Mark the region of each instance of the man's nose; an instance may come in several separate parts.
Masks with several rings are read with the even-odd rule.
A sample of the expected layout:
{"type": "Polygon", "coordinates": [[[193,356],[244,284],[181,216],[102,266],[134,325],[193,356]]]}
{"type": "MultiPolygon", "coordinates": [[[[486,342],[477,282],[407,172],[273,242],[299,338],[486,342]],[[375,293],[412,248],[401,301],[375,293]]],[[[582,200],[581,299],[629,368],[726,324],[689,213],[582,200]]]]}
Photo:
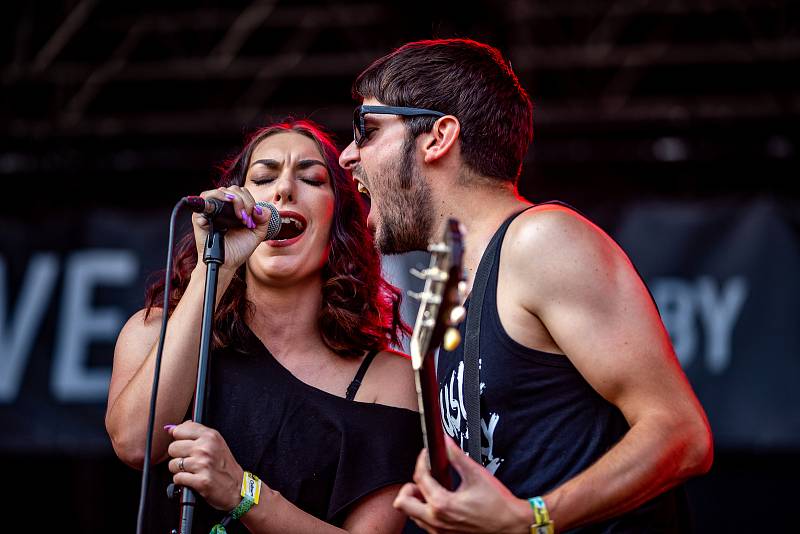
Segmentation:
{"type": "Polygon", "coordinates": [[[352,141],[345,149],[341,154],[339,159],[339,163],[341,167],[347,170],[352,170],[353,166],[359,161],[359,150],[354,141],[352,141]]]}

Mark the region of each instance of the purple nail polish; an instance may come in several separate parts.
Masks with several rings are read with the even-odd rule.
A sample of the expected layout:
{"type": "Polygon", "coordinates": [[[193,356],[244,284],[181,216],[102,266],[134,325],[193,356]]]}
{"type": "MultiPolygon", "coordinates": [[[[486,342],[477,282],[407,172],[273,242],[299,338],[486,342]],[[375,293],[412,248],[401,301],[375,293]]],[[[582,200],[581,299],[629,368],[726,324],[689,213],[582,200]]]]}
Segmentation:
{"type": "Polygon", "coordinates": [[[225,197],[230,200],[231,200],[235,199],[235,195],[229,193],[225,193],[225,197]]]}
{"type": "Polygon", "coordinates": [[[254,207],[254,211],[259,215],[261,215],[263,214],[263,210],[262,209],[259,205],[255,205],[254,207]]]}
{"type": "Polygon", "coordinates": [[[242,219],[245,224],[247,224],[248,218],[248,216],[244,209],[243,208],[240,212],[241,216],[242,219]]]}
{"type": "Polygon", "coordinates": [[[177,426],[177,425],[172,424],[168,424],[163,427],[165,431],[169,432],[177,426]]]}

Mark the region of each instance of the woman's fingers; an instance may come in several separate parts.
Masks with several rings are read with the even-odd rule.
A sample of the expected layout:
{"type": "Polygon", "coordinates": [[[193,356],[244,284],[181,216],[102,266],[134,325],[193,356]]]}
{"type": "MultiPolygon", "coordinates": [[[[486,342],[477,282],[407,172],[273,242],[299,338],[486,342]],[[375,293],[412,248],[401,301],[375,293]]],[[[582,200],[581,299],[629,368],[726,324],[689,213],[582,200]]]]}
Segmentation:
{"type": "Polygon", "coordinates": [[[233,204],[235,214],[244,224],[249,229],[255,229],[256,224],[252,217],[252,210],[255,205],[255,201],[250,193],[246,189],[233,184],[232,186],[218,188],[217,192],[223,195],[223,199],[233,204]]]}
{"type": "Polygon", "coordinates": [[[168,468],[170,472],[174,474],[183,473],[193,473],[197,468],[194,464],[194,459],[190,456],[179,456],[171,459],[168,463],[168,468]]]}

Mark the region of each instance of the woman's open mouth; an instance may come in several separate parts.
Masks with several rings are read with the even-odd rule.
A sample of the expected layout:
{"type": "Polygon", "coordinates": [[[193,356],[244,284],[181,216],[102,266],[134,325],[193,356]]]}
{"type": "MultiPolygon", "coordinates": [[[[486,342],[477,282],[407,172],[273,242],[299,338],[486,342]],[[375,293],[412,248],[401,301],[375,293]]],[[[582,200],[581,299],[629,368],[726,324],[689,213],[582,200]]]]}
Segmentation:
{"type": "Polygon", "coordinates": [[[277,235],[271,240],[276,241],[283,241],[295,238],[299,236],[305,231],[307,224],[306,219],[301,215],[295,212],[284,212],[280,212],[281,218],[281,227],[277,235]]]}

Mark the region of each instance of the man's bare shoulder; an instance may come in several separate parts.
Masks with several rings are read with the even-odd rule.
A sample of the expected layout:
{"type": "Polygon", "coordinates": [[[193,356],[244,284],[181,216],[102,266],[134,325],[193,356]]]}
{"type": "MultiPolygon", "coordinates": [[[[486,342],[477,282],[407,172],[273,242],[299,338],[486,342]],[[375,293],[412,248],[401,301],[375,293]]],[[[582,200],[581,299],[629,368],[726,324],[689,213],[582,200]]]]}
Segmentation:
{"type": "Polygon", "coordinates": [[[602,229],[575,211],[559,205],[541,205],[528,210],[515,220],[510,227],[502,248],[501,267],[505,279],[518,289],[518,300],[528,310],[540,310],[541,305],[580,296],[591,299],[606,298],[607,294],[624,286],[638,286],[640,282],[625,253],[602,229]]]}
{"type": "Polygon", "coordinates": [[[503,245],[504,254],[510,259],[519,261],[525,264],[536,265],[546,264],[549,258],[557,258],[561,261],[571,259],[575,260],[593,256],[601,252],[614,253],[621,252],[611,238],[595,224],[577,212],[564,206],[547,204],[535,206],[521,214],[511,225],[503,245]]]}

